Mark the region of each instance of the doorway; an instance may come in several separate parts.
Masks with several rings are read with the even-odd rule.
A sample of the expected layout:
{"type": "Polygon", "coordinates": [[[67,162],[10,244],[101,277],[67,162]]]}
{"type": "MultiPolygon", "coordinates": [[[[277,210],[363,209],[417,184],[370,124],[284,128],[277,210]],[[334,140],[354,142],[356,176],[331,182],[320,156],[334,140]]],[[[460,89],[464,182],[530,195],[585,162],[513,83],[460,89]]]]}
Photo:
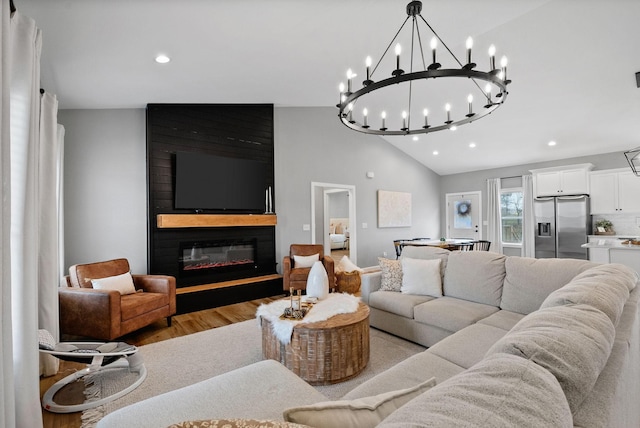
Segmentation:
{"type": "Polygon", "coordinates": [[[336,254],[334,261],[338,262],[343,255],[347,255],[357,265],[357,236],[355,198],[355,186],[342,184],[311,182],[311,244],[323,244],[325,253],[329,255],[336,254]]]}
{"type": "Polygon", "coordinates": [[[473,192],[446,194],[446,222],[447,238],[460,239],[470,239],[477,240],[482,239],[482,230],[481,226],[482,222],[481,191],[473,192]]]}

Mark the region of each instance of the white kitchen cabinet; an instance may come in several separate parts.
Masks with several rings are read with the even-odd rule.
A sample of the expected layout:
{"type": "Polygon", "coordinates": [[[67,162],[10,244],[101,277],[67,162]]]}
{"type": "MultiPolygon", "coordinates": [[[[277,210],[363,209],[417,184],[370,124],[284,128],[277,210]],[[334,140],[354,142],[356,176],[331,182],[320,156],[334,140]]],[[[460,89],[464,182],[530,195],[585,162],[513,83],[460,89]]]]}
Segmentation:
{"type": "Polygon", "coordinates": [[[616,169],[591,172],[590,176],[591,200],[591,214],[640,213],[640,177],[635,176],[632,172],[627,169],[616,169]]]}
{"type": "Polygon", "coordinates": [[[613,248],[609,250],[610,263],[618,263],[623,264],[633,269],[640,274],[640,250],[628,250],[613,248]]]}
{"type": "Polygon", "coordinates": [[[589,172],[594,166],[590,164],[582,164],[531,170],[533,177],[534,193],[536,197],[568,195],[590,194],[589,183],[589,172]]]}

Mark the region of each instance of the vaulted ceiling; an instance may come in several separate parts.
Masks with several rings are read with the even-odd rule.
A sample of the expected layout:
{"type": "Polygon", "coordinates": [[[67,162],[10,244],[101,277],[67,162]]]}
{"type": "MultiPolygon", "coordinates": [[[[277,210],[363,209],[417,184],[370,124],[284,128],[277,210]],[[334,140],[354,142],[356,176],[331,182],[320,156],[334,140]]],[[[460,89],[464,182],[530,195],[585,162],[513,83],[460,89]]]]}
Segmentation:
{"type": "MultiPolygon", "coordinates": [[[[276,106],[334,107],[338,99],[338,86],[350,66],[363,77],[365,56],[380,56],[405,18],[406,1],[392,0],[109,0],[14,0],[19,12],[34,18],[43,35],[42,86],[57,95],[62,109],[142,108],[148,103],[272,103],[276,106]],[[153,59],[161,52],[172,58],[168,64],[158,64],[153,59]]],[[[504,105],[486,118],[451,131],[421,135],[417,142],[410,137],[390,137],[386,140],[441,175],[549,160],[623,151],[640,145],[640,89],[636,88],[635,73],[640,71],[640,0],[424,0],[422,14],[458,56],[464,58],[464,42],[469,35],[474,38],[474,58],[480,69],[488,67],[486,48],[492,43],[509,58],[509,96],[504,105]]],[[[429,107],[435,120],[444,113],[440,105],[429,107]]],[[[466,100],[452,101],[459,111],[466,109],[466,100]]]]}

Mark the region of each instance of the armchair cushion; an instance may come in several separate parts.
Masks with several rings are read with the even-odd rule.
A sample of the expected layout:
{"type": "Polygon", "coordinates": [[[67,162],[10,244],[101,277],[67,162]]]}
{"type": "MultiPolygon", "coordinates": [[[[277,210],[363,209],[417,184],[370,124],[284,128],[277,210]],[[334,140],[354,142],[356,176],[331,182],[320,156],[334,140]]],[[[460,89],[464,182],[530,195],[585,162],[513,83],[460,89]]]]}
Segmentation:
{"type": "Polygon", "coordinates": [[[93,288],[91,282],[92,279],[109,277],[130,272],[130,267],[127,259],[122,258],[103,262],[95,263],[73,265],[69,269],[69,275],[71,286],[74,287],[93,288]]]}
{"type": "Polygon", "coordinates": [[[103,289],[114,290],[118,291],[122,295],[131,294],[136,292],[132,276],[128,271],[126,273],[105,278],[91,279],[91,284],[94,289],[103,289]]]}
{"type": "Polygon", "coordinates": [[[314,263],[320,259],[320,254],[317,253],[312,255],[306,256],[297,255],[293,255],[294,261],[294,268],[308,268],[312,267],[314,263]]]}

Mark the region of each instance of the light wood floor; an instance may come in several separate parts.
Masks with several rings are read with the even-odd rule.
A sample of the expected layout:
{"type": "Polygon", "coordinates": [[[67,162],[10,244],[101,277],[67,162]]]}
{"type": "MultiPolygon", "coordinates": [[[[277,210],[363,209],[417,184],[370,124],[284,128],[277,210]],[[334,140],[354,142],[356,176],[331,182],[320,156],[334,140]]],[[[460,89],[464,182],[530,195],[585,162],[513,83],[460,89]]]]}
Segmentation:
{"type": "MultiPolygon", "coordinates": [[[[144,345],[223,326],[255,318],[256,308],[263,303],[268,303],[284,296],[275,296],[268,298],[260,299],[207,310],[174,316],[171,327],[167,327],[166,320],[161,320],[149,326],[122,337],[118,340],[138,346],[144,345]]],[[[81,424],[81,413],[59,414],[52,413],[42,410],[44,428],[78,428],[81,424]]],[[[77,370],[82,369],[86,366],[78,363],[61,361],[60,369],[57,375],[40,379],[40,387],[41,397],[47,389],[57,381],[77,370]]]]}

